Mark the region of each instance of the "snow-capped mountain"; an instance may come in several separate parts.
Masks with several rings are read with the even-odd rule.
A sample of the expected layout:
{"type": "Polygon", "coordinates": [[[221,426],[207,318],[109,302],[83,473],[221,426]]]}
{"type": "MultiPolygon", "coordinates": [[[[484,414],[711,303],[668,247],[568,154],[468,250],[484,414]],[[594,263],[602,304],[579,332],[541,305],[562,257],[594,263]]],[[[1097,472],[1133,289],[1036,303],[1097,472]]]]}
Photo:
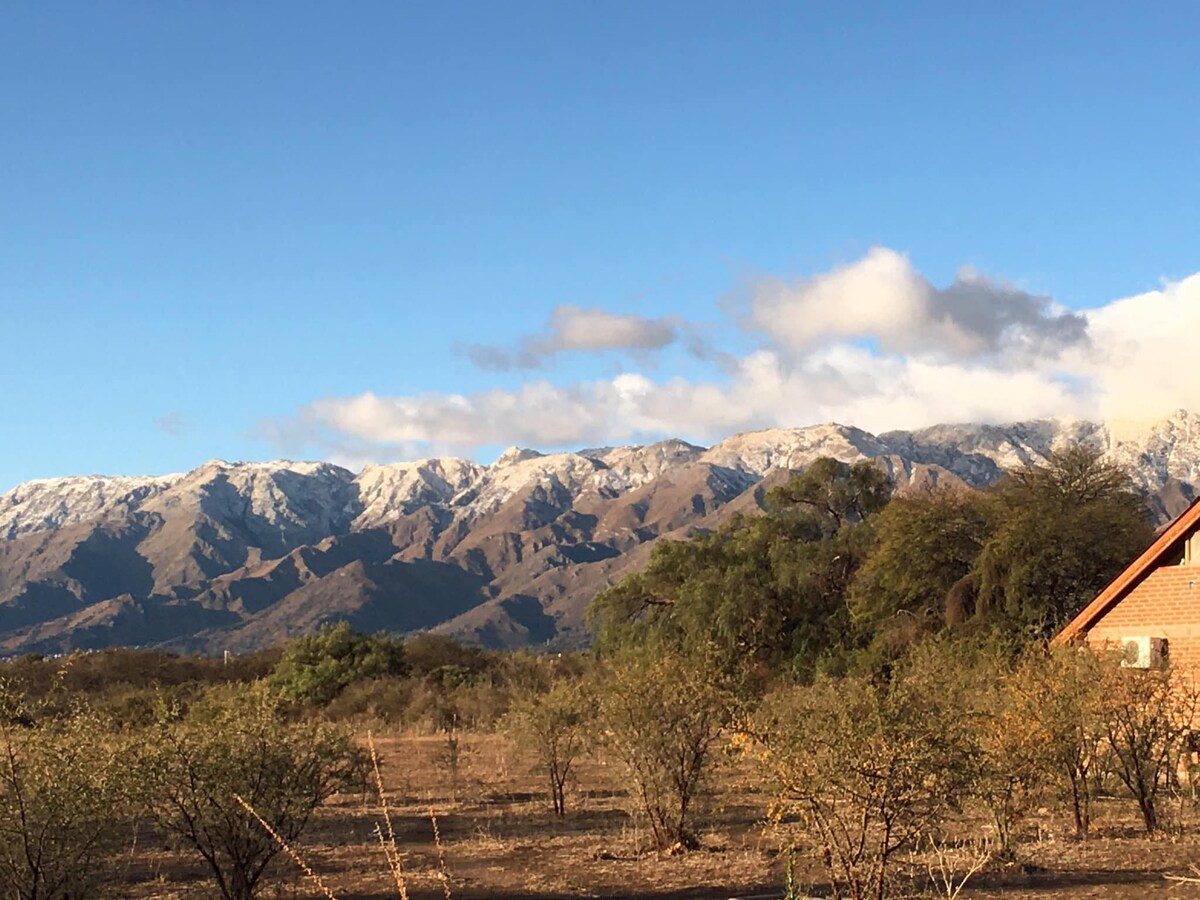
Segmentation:
{"type": "Polygon", "coordinates": [[[136,477],[76,476],[28,481],[0,496],[0,539],[11,539],[30,532],[48,530],[130,509],[142,501],[168,488],[183,476],[175,474],[156,477],[136,477]]]}
{"type": "Polygon", "coordinates": [[[511,447],[489,466],[453,457],[368,466],[358,473],[322,462],[207,463],[187,473],[144,478],[76,476],[27,482],[0,496],[0,652],[127,643],[159,643],[210,650],[258,646],[340,617],[364,627],[400,629],[434,626],[496,645],[543,640],[580,628],[583,608],[596,591],[639,564],[659,536],[719,522],[723,509],[750,508],[756,483],[828,455],[849,462],[873,459],[902,487],[913,481],[956,479],[976,487],[994,482],[1005,469],[1044,461],[1054,449],[1085,442],[1126,468],[1164,519],[1190,498],[1200,477],[1200,416],[1181,411],[1150,425],[1045,419],[1006,425],[966,424],[875,434],[837,424],[736,434],[706,449],[679,440],[547,454],[511,447]]]}

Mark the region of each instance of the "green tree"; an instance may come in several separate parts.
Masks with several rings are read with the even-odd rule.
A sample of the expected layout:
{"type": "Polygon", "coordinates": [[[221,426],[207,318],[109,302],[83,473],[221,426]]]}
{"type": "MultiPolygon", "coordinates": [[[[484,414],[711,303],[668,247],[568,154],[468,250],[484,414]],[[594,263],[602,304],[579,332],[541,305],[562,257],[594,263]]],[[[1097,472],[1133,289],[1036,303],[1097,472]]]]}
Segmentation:
{"type": "Polygon", "coordinates": [[[1073,617],[1154,538],[1145,504],[1124,470],[1104,461],[1098,449],[1077,446],[1051,454],[1046,464],[1010,472],[993,492],[993,528],[976,564],[979,609],[984,615],[1049,636],[1073,617]]]}
{"type": "Polygon", "coordinates": [[[214,688],[181,719],[167,710],[146,744],[141,761],[150,814],[161,829],[203,858],[224,900],[252,900],[267,869],[281,848],[237,801],[242,797],[285,842],[297,841],[317,807],[335,792],[364,784],[364,758],[344,731],[325,724],[289,723],[284,716],[285,705],[277,693],[263,683],[214,688]]]}
{"type": "Polygon", "coordinates": [[[958,621],[971,611],[951,607],[955,587],[969,577],[988,534],[987,498],[982,493],[961,487],[946,486],[921,489],[898,496],[874,519],[873,543],[866,560],[854,578],[849,597],[851,615],[857,627],[872,635],[900,617],[919,622],[925,632],[958,621]]]}
{"type": "Polygon", "coordinates": [[[808,678],[822,657],[841,648],[849,629],[845,597],[853,575],[865,557],[870,540],[869,518],[886,502],[887,480],[877,469],[864,463],[851,467],[833,460],[820,460],[807,471],[767,494],[765,515],[735,517],[716,532],[657,544],[645,569],[597,596],[588,612],[601,648],[654,640],[688,651],[717,652],[715,663],[725,671],[784,668],[808,678]]]}
{"type": "Polygon", "coordinates": [[[384,635],[367,635],[356,632],[346,621],[325,627],[316,634],[297,638],[287,645],[270,678],[285,696],[299,703],[326,704],[348,685],[366,679],[403,674],[405,670],[404,645],[397,639],[384,635]]]}
{"type": "Polygon", "coordinates": [[[829,457],[821,457],[800,474],[793,477],[786,483],[767,492],[765,502],[768,509],[802,510],[813,516],[826,534],[835,534],[845,526],[863,521],[886,506],[892,493],[893,485],[885,473],[871,462],[861,461],[851,465],[829,457]]]}

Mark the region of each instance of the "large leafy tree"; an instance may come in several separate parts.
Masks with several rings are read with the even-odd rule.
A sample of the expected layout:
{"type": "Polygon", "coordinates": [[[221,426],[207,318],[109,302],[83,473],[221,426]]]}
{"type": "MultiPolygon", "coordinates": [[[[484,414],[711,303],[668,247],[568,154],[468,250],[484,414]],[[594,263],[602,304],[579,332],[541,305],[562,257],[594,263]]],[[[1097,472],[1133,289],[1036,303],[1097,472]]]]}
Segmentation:
{"type": "Polygon", "coordinates": [[[813,517],[827,536],[835,534],[844,528],[861,522],[884,508],[891,497],[893,485],[884,472],[871,463],[863,461],[850,465],[829,457],[824,457],[817,460],[802,473],[768,492],[765,499],[768,509],[787,510],[802,510],[813,517]]]}
{"type": "Polygon", "coordinates": [[[891,485],[884,474],[865,462],[852,466],[832,460],[820,460],[805,472],[765,495],[766,515],[736,517],[718,531],[682,541],[664,542],[656,548],[646,569],[597,596],[589,612],[602,648],[654,639],[682,649],[713,648],[726,668],[785,667],[802,676],[809,675],[820,657],[846,640],[849,632],[845,598],[850,581],[869,547],[869,518],[885,505],[891,485]]]}
{"type": "Polygon", "coordinates": [[[271,676],[272,683],[279,688],[283,696],[299,702],[318,704],[327,703],[349,684],[369,678],[403,674],[406,668],[404,647],[401,641],[383,634],[367,635],[356,632],[346,621],[326,626],[315,634],[301,637],[289,643],[271,676]]]}
{"type": "Polygon", "coordinates": [[[920,631],[939,628],[946,621],[952,622],[969,612],[952,601],[963,592],[957,589],[971,573],[989,533],[988,499],[983,493],[960,486],[940,486],[917,490],[897,497],[874,521],[874,544],[864,565],[856,576],[850,592],[850,608],[855,623],[863,631],[874,634],[916,623],[920,631]]]}
{"type": "Polygon", "coordinates": [[[1010,472],[991,494],[992,535],[984,545],[975,566],[978,583],[978,609],[983,616],[1048,636],[1068,621],[1154,538],[1146,505],[1124,470],[1102,459],[1100,451],[1080,445],[1051,454],[1046,464],[1010,472]]]}

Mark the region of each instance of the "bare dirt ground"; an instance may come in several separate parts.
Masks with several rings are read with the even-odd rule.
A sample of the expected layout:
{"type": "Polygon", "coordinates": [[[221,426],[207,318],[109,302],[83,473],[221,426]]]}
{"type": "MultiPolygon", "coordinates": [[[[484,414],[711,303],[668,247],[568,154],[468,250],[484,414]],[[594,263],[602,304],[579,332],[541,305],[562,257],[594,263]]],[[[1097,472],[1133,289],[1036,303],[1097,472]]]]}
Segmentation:
{"type": "MultiPolygon", "coordinates": [[[[650,852],[648,838],[633,815],[617,767],[598,756],[581,761],[564,820],[555,818],[531,760],[520,756],[503,737],[472,735],[463,738],[457,786],[448,762],[445,738],[435,736],[376,735],[409,895],[414,900],[540,898],[655,898],[673,900],[782,897],[785,878],[784,837],[761,822],[767,803],[730,762],[700,817],[703,850],[675,856],[650,852]],[[441,851],[434,839],[431,809],[441,834],[441,851]]],[[[1167,880],[1170,875],[1189,875],[1189,864],[1200,863],[1200,818],[1181,837],[1148,839],[1141,833],[1131,805],[1119,800],[1100,801],[1094,839],[1082,843],[1070,839],[1067,823],[1045,810],[1031,823],[1014,864],[992,865],[968,885],[964,898],[1200,898],[1200,885],[1167,880]]],[[[398,897],[374,828],[382,820],[374,793],[338,796],[322,809],[296,849],[339,900],[379,900],[398,897]]],[[[214,895],[204,870],[185,854],[167,849],[146,834],[122,860],[123,883],[118,895],[135,900],[196,900],[214,895]]],[[[272,870],[265,898],[307,898],[321,895],[290,860],[281,858],[272,870]]],[[[819,870],[801,863],[797,871],[801,884],[815,896],[823,896],[819,870]]],[[[913,860],[916,871],[924,872],[924,861],[913,860]]]]}

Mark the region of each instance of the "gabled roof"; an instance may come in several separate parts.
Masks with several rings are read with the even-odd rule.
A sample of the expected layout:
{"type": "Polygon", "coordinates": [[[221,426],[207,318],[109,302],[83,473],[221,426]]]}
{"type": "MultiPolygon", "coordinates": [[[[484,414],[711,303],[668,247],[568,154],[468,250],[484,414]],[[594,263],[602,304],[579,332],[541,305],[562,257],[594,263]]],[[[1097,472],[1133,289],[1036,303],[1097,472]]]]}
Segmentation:
{"type": "Polygon", "coordinates": [[[1200,498],[1196,499],[1191,505],[1163,530],[1151,545],[1124,570],[1090,603],[1052,639],[1053,644],[1067,643],[1077,638],[1094,626],[1096,622],[1133,590],[1152,570],[1160,566],[1177,551],[1184,540],[1200,526],[1200,498]]]}

